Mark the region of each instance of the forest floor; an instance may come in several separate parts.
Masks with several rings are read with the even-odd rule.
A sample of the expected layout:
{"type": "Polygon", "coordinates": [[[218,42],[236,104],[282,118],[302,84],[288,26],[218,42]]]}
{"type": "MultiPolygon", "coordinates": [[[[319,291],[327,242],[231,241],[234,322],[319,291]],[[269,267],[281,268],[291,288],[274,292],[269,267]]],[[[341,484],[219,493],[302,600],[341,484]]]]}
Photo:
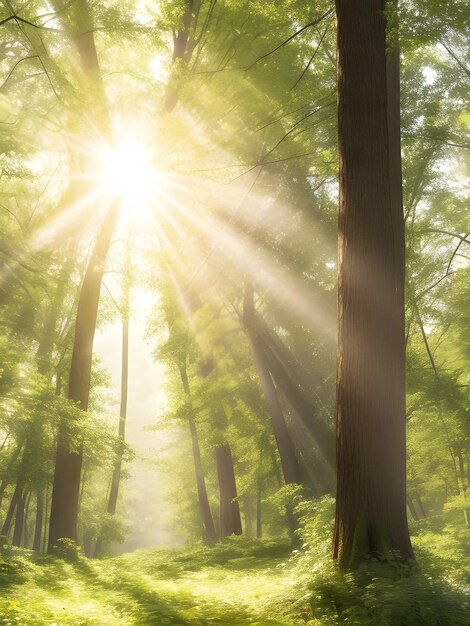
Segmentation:
{"type": "Polygon", "coordinates": [[[145,550],[103,560],[90,560],[80,557],[74,563],[51,557],[44,557],[34,560],[27,554],[17,560],[17,570],[13,572],[2,571],[3,590],[0,599],[0,625],[101,626],[163,626],[167,625],[192,626],[221,625],[228,626],[291,626],[305,622],[285,615],[285,594],[295,589],[296,583],[294,572],[286,562],[292,549],[291,545],[267,542],[257,542],[242,548],[229,542],[213,549],[173,550],[145,550]]]}

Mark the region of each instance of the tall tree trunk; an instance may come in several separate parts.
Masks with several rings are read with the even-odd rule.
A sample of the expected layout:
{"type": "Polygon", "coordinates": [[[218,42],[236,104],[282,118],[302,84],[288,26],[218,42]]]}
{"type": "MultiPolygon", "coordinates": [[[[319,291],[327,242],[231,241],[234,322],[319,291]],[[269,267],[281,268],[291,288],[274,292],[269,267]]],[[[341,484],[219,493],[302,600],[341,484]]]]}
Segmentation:
{"type": "Polygon", "coordinates": [[[408,508],[412,516],[415,521],[419,520],[420,518],[414,505],[413,499],[411,496],[407,496],[407,502],[408,508]]]}
{"type": "Polygon", "coordinates": [[[394,551],[406,557],[412,557],[406,514],[404,271],[404,223],[401,196],[401,178],[399,124],[398,50],[387,59],[385,0],[336,0],[338,32],[338,86],[340,190],[339,239],[337,420],[337,499],[334,541],[334,555],[343,567],[355,566],[369,555],[382,556],[394,551]]]}
{"type": "Polygon", "coordinates": [[[253,499],[252,494],[246,494],[243,498],[243,507],[244,519],[245,537],[249,538],[253,537],[253,499]]]}
{"type": "Polygon", "coordinates": [[[23,483],[20,479],[16,485],[13,493],[1,531],[0,535],[7,536],[9,534],[16,508],[21,499],[22,495],[23,487],[23,483]]]}
{"type": "Polygon", "coordinates": [[[50,515],[50,483],[48,482],[45,489],[45,501],[44,530],[42,540],[42,552],[46,552],[48,544],[48,536],[49,532],[48,529],[49,525],[48,522],[50,515]]]}
{"type": "MultiPolygon", "coordinates": [[[[127,412],[128,389],[129,343],[129,321],[126,316],[122,322],[122,358],[121,381],[120,416],[118,434],[120,440],[124,445],[125,439],[125,435],[127,412]]],[[[116,511],[122,464],[122,456],[123,450],[121,449],[118,453],[113,473],[109,497],[107,510],[110,515],[114,515],[116,511]]]]}
{"type": "Polygon", "coordinates": [[[417,505],[420,512],[420,519],[423,519],[427,517],[426,512],[425,510],[420,496],[418,495],[416,498],[417,505]]]}
{"type": "MultiPolygon", "coordinates": [[[[89,394],[93,343],[102,277],[111,239],[118,217],[119,202],[116,197],[106,210],[83,280],[78,301],[73,348],[68,390],[68,398],[77,403],[82,410],[87,411],[89,394]]],[[[54,6],[64,23],[64,27],[77,51],[81,67],[82,94],[85,98],[86,120],[86,132],[90,127],[88,116],[92,119],[94,128],[99,130],[104,137],[112,143],[112,128],[94,40],[94,30],[92,17],[89,10],[87,0],[77,0],[70,7],[65,5],[62,0],[54,0],[54,6]]],[[[68,538],[76,540],[82,454],[81,445],[73,449],[65,423],[59,426],[57,443],[56,462],[52,494],[48,550],[52,550],[60,538],[68,538]]]]}
{"type": "Polygon", "coordinates": [[[277,387],[283,394],[296,414],[313,438],[315,447],[313,452],[314,458],[314,467],[312,471],[315,477],[315,482],[312,487],[318,497],[334,491],[334,433],[316,413],[316,409],[306,397],[292,376],[296,373],[291,373],[281,360],[280,356],[270,343],[264,332],[259,334],[260,347],[263,351],[266,364],[270,375],[277,387]]]}
{"type": "Polygon", "coordinates": [[[44,492],[41,487],[37,492],[36,508],[35,527],[33,543],[32,547],[34,551],[39,552],[41,551],[41,540],[43,527],[44,513],[44,492]]]}
{"type": "MultiPolygon", "coordinates": [[[[127,312],[122,321],[122,348],[121,371],[121,386],[120,409],[120,414],[118,430],[118,437],[123,446],[125,442],[127,412],[128,394],[128,378],[129,356],[129,320],[128,320],[127,312]]],[[[113,516],[116,512],[121,474],[123,449],[122,446],[117,454],[113,470],[107,505],[107,513],[113,516]]],[[[94,556],[95,558],[100,556],[103,548],[103,540],[100,535],[95,543],[94,556]]],[[[128,301],[125,306],[128,307],[128,301]]]]}
{"type": "Polygon", "coordinates": [[[259,486],[257,492],[257,504],[256,527],[256,537],[261,540],[262,536],[262,509],[261,486],[259,486]]]}
{"type": "Polygon", "coordinates": [[[23,449],[24,443],[24,439],[18,439],[17,446],[13,452],[4,471],[6,477],[0,485],[0,507],[3,500],[4,493],[10,483],[8,477],[18,458],[23,449]]]}
{"type": "Polygon", "coordinates": [[[255,324],[253,294],[252,284],[246,283],[245,288],[243,310],[243,321],[250,345],[252,355],[271,418],[272,429],[275,437],[279,453],[284,477],[286,484],[301,484],[301,473],[294,446],[290,437],[276,390],[267,365],[262,346],[255,324]]]}
{"type": "MultiPolygon", "coordinates": [[[[203,528],[204,540],[210,543],[216,542],[216,532],[208,498],[207,491],[202,463],[196,424],[192,413],[189,418],[189,424],[191,436],[197,488],[199,506],[203,528]]],[[[190,390],[186,367],[180,366],[179,370],[184,390],[189,402],[191,402],[190,390]]]]}
{"type": "Polygon", "coordinates": [[[237,491],[231,451],[229,444],[223,444],[215,449],[220,499],[220,535],[222,539],[232,534],[241,535],[242,530],[239,506],[237,499],[237,491]]]}
{"type": "Polygon", "coordinates": [[[26,494],[23,492],[18,499],[16,508],[16,512],[14,528],[12,540],[12,545],[15,546],[20,547],[22,542],[23,532],[25,517],[25,512],[26,494]]]}
{"type": "MultiPolygon", "coordinates": [[[[77,308],[76,322],[68,391],[68,398],[76,403],[83,411],[87,411],[89,396],[93,345],[101,285],[105,263],[118,214],[118,205],[115,201],[108,209],[99,233],[84,276],[77,308]]],[[[54,479],[52,495],[49,535],[49,552],[53,549],[60,538],[77,539],[77,529],[78,507],[82,458],[82,446],[72,447],[66,426],[63,422],[59,428],[54,479]]]]}
{"type": "Polygon", "coordinates": [[[29,513],[32,495],[32,492],[30,491],[25,502],[24,514],[23,533],[23,546],[27,549],[30,544],[30,534],[29,513]]]}

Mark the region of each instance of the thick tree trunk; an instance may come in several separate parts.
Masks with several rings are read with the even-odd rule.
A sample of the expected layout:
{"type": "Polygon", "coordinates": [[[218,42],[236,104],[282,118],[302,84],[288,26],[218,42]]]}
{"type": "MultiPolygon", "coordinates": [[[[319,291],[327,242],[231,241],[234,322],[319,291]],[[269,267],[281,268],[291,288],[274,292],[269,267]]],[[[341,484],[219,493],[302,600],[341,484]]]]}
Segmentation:
{"type": "Polygon", "coordinates": [[[290,437],[274,383],[269,372],[262,346],[255,324],[253,296],[253,287],[247,282],[245,288],[243,310],[243,321],[248,338],[253,359],[271,418],[272,429],[278,447],[284,478],[286,484],[301,484],[301,473],[294,446],[290,437]]]}
{"type": "MultiPolygon", "coordinates": [[[[208,498],[207,491],[202,463],[196,424],[193,416],[190,414],[189,422],[192,444],[193,455],[195,470],[198,499],[203,529],[203,539],[212,545],[216,540],[216,532],[208,498]]],[[[179,368],[183,387],[189,403],[191,403],[189,382],[185,366],[179,368]]]]}
{"type": "Polygon", "coordinates": [[[222,539],[233,534],[238,535],[242,535],[242,529],[239,506],[237,499],[237,491],[231,450],[229,444],[224,444],[215,448],[220,500],[220,535],[222,539]]]}
{"type": "MultiPolygon", "coordinates": [[[[68,398],[76,402],[83,411],[87,410],[89,397],[93,344],[102,278],[107,255],[118,214],[118,205],[115,201],[108,209],[99,233],[84,276],[77,308],[76,322],[68,391],[68,398]]],[[[59,428],[55,470],[52,496],[49,535],[49,552],[53,549],[60,538],[77,539],[77,524],[82,454],[81,446],[72,448],[66,426],[63,422],[59,428]]]]}
{"type": "Polygon", "coordinates": [[[385,0],[336,0],[338,31],[338,94],[340,177],[338,325],[337,428],[337,498],[334,555],[343,567],[354,566],[369,555],[382,556],[394,551],[405,557],[412,557],[406,514],[404,272],[404,224],[401,197],[401,178],[399,128],[399,92],[397,58],[387,60],[386,39],[385,0]]]}
{"type": "Polygon", "coordinates": [[[37,493],[36,508],[35,527],[33,543],[32,547],[34,551],[39,552],[41,551],[41,540],[43,527],[44,513],[44,493],[43,489],[38,489],[37,493]]]}

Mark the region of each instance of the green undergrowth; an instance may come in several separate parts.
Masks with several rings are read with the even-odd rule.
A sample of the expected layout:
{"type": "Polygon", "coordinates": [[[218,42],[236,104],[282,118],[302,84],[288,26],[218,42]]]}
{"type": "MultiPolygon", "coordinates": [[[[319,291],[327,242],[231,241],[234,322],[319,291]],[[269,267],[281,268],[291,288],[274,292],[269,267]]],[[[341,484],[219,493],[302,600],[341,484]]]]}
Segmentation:
{"type": "Polygon", "coordinates": [[[468,598],[470,586],[468,528],[446,524],[443,518],[425,520],[411,528],[419,568],[416,564],[366,562],[357,572],[340,573],[330,558],[331,541],[332,501],[326,499],[319,503],[302,503],[298,511],[302,522],[299,536],[301,548],[294,550],[287,542],[236,538],[227,540],[211,548],[195,546],[179,550],[143,550],[109,559],[89,560],[69,547],[63,545],[59,556],[37,557],[27,551],[14,551],[0,561],[0,625],[149,626],[223,626],[333,626],[345,624],[353,626],[466,626],[470,624],[468,598]]]}
{"type": "Polygon", "coordinates": [[[205,625],[248,626],[292,626],[297,622],[280,610],[272,614],[271,601],[279,597],[285,584],[295,585],[295,578],[288,580],[284,567],[291,551],[289,544],[279,542],[238,540],[233,539],[211,548],[197,547],[185,550],[146,550],[99,561],[86,559],[80,556],[65,560],[56,556],[37,558],[23,551],[5,561],[1,575],[0,624],[97,626],[106,625],[126,626],[205,625]]]}

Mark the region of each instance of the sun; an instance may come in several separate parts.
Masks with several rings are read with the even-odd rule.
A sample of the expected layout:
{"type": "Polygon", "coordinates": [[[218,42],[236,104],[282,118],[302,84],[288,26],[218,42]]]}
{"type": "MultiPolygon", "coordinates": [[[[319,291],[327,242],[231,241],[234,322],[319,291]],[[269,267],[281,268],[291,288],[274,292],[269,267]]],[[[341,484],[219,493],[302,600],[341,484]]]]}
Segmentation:
{"type": "Polygon", "coordinates": [[[159,178],[159,174],[152,160],[150,152],[144,142],[132,137],[122,137],[112,146],[102,147],[99,154],[98,176],[102,188],[106,195],[116,196],[120,198],[123,208],[133,213],[149,211],[152,199],[156,191],[155,187],[159,178]]]}

